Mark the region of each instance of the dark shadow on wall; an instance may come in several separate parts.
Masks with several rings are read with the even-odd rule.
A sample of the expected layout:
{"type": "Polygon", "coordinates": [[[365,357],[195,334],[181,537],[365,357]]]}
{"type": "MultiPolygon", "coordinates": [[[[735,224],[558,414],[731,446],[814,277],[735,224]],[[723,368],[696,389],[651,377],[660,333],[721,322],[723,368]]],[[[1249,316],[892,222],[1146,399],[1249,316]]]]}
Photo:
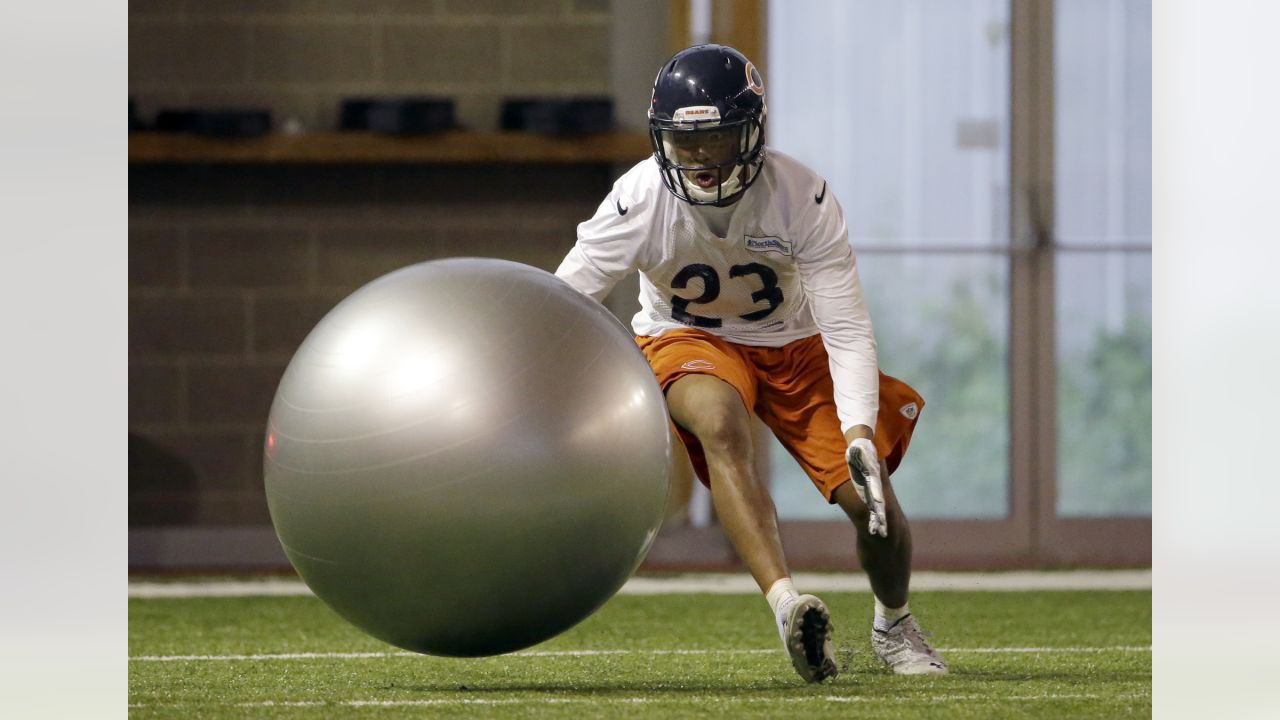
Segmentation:
{"type": "Polygon", "coordinates": [[[128,437],[129,499],[129,527],[139,527],[189,524],[195,520],[198,507],[197,476],[191,465],[176,454],[141,436],[130,433],[128,437]]]}

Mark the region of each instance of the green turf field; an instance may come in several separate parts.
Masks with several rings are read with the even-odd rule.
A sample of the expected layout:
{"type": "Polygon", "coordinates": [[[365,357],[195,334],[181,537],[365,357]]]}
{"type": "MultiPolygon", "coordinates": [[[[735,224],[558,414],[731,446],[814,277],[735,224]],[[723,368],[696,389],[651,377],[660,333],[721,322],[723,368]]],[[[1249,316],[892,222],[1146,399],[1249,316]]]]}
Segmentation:
{"type": "Polygon", "coordinates": [[[1147,590],[995,593],[921,592],[913,595],[911,606],[952,666],[952,675],[938,678],[898,677],[887,674],[872,655],[868,638],[872,601],[867,593],[823,593],[834,618],[841,676],[822,685],[805,685],[790,667],[763,599],[752,595],[617,596],[579,627],[523,653],[485,659],[457,660],[405,654],[363,634],[311,597],[167,599],[129,600],[129,713],[132,718],[531,717],[837,717],[878,718],[1109,717],[1151,714],[1151,593],[1147,590]]]}

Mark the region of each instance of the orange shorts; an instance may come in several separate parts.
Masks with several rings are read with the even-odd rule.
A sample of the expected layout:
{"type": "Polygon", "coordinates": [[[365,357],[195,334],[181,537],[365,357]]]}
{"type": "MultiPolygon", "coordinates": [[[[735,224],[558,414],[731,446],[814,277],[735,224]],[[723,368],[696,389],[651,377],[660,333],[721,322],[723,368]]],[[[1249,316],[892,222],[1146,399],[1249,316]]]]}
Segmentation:
{"type": "MultiPolygon", "coordinates": [[[[638,336],[635,340],[651,365],[664,393],[675,381],[689,374],[704,374],[718,378],[736,389],[748,410],[765,422],[830,503],[836,487],[851,479],[843,456],[847,447],[837,414],[827,352],[818,334],[777,348],[739,345],[697,329],[679,329],[656,337],[638,336]]],[[[891,474],[899,465],[907,449],[924,400],[911,386],[881,372],[879,386],[879,407],[874,440],[879,455],[891,474]]],[[[705,458],[697,438],[673,423],[688,452],[696,473],[703,484],[709,486],[709,475],[705,458]]]]}

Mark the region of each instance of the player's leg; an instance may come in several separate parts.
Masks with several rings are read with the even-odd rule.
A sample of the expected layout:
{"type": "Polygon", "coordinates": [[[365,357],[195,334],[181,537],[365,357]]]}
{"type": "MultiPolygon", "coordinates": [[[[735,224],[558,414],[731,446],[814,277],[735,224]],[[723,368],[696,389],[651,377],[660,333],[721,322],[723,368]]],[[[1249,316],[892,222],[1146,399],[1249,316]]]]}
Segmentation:
{"type": "Polygon", "coordinates": [[[899,673],[946,672],[945,665],[925,642],[914,619],[909,619],[908,601],[911,557],[910,526],[889,480],[889,473],[896,468],[906,450],[923,399],[904,383],[881,373],[881,406],[874,441],[882,460],[881,469],[886,504],[887,538],[869,534],[869,513],[852,484],[844,457],[846,442],[837,416],[827,354],[817,336],[789,344],[772,358],[759,380],[758,413],[829,501],[840,505],[856,526],[856,553],[869,578],[876,599],[875,627],[888,630],[894,643],[890,653],[873,630],[873,643],[878,655],[899,673]],[[909,654],[900,648],[906,630],[909,642],[909,654]]]}
{"type": "Polygon", "coordinates": [[[637,340],[664,391],[670,416],[680,432],[689,442],[689,456],[698,472],[709,487],[718,518],[736,550],[764,592],[778,580],[788,575],[777,527],[776,512],[766,486],[756,474],[753,461],[750,407],[754,404],[756,387],[750,370],[737,347],[703,331],[683,330],[637,340]]]}
{"type": "Polygon", "coordinates": [[[755,471],[749,414],[738,391],[729,384],[709,375],[688,375],[675,381],[667,390],[667,403],[672,419],[681,427],[696,437],[701,446],[710,475],[710,489],[717,516],[728,537],[763,592],[767,592],[774,582],[788,575],[777,524],[776,511],[767,488],[755,471]]]}
{"type": "Polygon", "coordinates": [[[763,357],[755,364],[765,371],[759,378],[758,413],[830,503],[837,503],[855,523],[857,530],[857,553],[862,566],[867,571],[875,596],[887,606],[898,607],[906,603],[910,573],[911,545],[909,527],[889,480],[889,470],[884,461],[893,446],[885,446],[879,421],[875,443],[881,458],[881,473],[885,495],[888,538],[869,533],[868,511],[852,484],[844,457],[846,442],[837,413],[827,354],[819,337],[793,342],[782,349],[752,351],[763,357]]]}
{"type": "Polygon", "coordinates": [[[695,474],[689,455],[676,430],[672,427],[671,435],[672,453],[672,461],[670,469],[670,489],[664,519],[664,527],[678,527],[686,525],[689,521],[690,504],[692,496],[695,474]]]}
{"type": "Polygon", "coordinates": [[[914,425],[924,401],[911,387],[897,379],[880,373],[880,405],[876,430],[876,445],[881,458],[881,471],[889,531],[888,537],[879,537],[868,533],[868,510],[850,482],[838,488],[832,496],[854,523],[857,530],[857,550],[860,561],[866,569],[876,595],[875,616],[871,635],[873,648],[877,656],[897,674],[946,674],[949,667],[928,641],[908,606],[912,546],[909,524],[890,481],[890,474],[902,460],[914,430],[914,425]]]}
{"type": "Polygon", "coordinates": [[[837,675],[827,609],[816,597],[796,593],[787,569],[777,526],[776,511],[767,488],[755,472],[749,407],[755,406],[755,381],[739,348],[712,336],[693,330],[673,332],[656,338],[637,338],[665,393],[670,413],[699,478],[710,490],[719,521],[772,608],[781,639],[799,675],[813,683],[837,675]]]}
{"type": "Polygon", "coordinates": [[[880,463],[889,536],[883,537],[869,532],[869,512],[851,482],[845,482],[834,490],[833,499],[853,522],[856,529],[856,551],[860,564],[867,573],[875,597],[886,607],[897,608],[906,605],[908,599],[912,550],[909,524],[893,489],[887,465],[883,461],[880,463]]]}
{"type": "Polygon", "coordinates": [[[888,525],[888,538],[872,534],[868,530],[869,511],[849,481],[836,489],[833,497],[854,523],[857,533],[857,552],[859,561],[868,574],[876,600],[872,634],[872,645],[876,655],[897,674],[947,674],[948,666],[929,642],[909,608],[908,600],[912,545],[909,525],[891,485],[888,466],[882,461],[881,472],[888,525]]]}
{"type": "Polygon", "coordinates": [[[688,375],[677,380],[667,389],[667,401],[672,420],[698,439],[709,472],[712,501],[723,529],[773,609],[779,633],[798,673],[808,682],[819,682],[837,674],[828,608],[817,597],[795,593],[785,561],[777,523],[776,509],[767,487],[755,471],[750,416],[737,389],[718,378],[705,375],[688,375]]]}

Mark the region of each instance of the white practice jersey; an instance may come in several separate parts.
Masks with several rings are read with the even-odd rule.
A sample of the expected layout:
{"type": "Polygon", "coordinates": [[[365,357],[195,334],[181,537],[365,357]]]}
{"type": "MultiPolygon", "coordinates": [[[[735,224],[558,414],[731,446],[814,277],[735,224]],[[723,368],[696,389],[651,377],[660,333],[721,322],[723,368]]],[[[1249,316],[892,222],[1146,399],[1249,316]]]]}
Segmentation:
{"type": "Polygon", "coordinates": [[[820,332],[829,355],[837,407],[843,431],[860,424],[874,428],[878,406],[878,372],[875,341],[841,207],[818,175],[790,157],[770,149],[761,174],[734,207],[724,238],[713,232],[701,210],[674,197],[663,184],[654,158],[640,162],[618,180],[593,217],[578,226],[577,242],[555,273],[583,293],[602,301],[618,281],[634,271],[640,272],[640,310],[632,320],[634,333],[653,337],[678,328],[696,327],[738,344],[777,347],[820,332]]]}

